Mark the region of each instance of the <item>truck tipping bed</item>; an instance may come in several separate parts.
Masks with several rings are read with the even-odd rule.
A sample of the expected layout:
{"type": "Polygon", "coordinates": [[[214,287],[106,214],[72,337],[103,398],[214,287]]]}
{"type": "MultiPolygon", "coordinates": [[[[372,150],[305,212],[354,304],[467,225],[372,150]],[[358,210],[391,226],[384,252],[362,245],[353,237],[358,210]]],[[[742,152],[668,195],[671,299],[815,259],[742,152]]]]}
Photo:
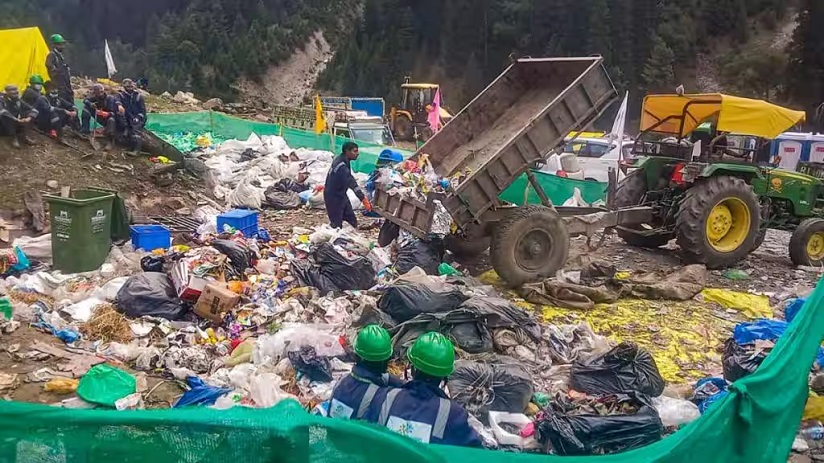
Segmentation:
{"type": "MultiPolygon", "coordinates": [[[[515,62],[419,149],[418,153],[427,153],[435,171],[440,177],[451,177],[459,173],[469,173],[458,187],[443,198],[443,203],[460,227],[479,220],[484,212],[501,204],[498,197],[515,179],[561,144],[568,133],[585,127],[597,118],[609,104],[617,98],[617,93],[599,57],[522,59],[515,62]]],[[[396,199],[390,203],[386,193],[378,189],[375,203],[385,217],[418,234],[428,229],[428,223],[408,223],[408,216],[423,219],[428,215],[422,212],[410,213],[408,209],[420,207],[396,199]]]]}

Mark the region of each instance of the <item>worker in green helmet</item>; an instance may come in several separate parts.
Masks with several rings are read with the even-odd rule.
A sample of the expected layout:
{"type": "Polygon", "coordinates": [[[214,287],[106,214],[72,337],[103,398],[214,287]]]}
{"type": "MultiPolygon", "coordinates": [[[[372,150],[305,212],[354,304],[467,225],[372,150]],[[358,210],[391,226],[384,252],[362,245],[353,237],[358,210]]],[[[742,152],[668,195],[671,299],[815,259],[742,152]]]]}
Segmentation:
{"type": "Polygon", "coordinates": [[[57,89],[60,98],[70,102],[74,102],[74,94],[71,83],[71,70],[65,59],[64,54],[66,41],[61,34],[53,34],[50,39],[52,50],[47,56],[45,65],[48,71],[50,81],[57,89]]]}
{"type": "Polygon", "coordinates": [[[374,421],[396,432],[421,442],[447,445],[480,447],[482,443],[477,433],[468,423],[468,414],[462,406],[450,400],[441,387],[454,369],[455,354],[453,345],[445,336],[436,332],[429,332],[420,336],[407,352],[407,356],[412,365],[413,380],[407,383],[403,387],[391,389],[378,400],[373,401],[365,416],[365,420],[374,421]]]}
{"type": "Polygon", "coordinates": [[[354,343],[354,351],[358,360],[351,373],[340,381],[334,389],[329,409],[329,416],[334,417],[357,419],[362,419],[374,399],[385,394],[388,386],[397,387],[403,384],[402,380],[392,376],[387,373],[388,362],[393,352],[390,335],[385,329],[377,325],[368,325],[359,331],[354,343]]]}
{"type": "Polygon", "coordinates": [[[29,85],[22,94],[22,100],[37,111],[37,115],[34,121],[37,128],[54,138],[62,139],[63,129],[63,124],[56,110],[51,105],[43,90],[45,83],[43,77],[38,74],[30,76],[29,85]]]}

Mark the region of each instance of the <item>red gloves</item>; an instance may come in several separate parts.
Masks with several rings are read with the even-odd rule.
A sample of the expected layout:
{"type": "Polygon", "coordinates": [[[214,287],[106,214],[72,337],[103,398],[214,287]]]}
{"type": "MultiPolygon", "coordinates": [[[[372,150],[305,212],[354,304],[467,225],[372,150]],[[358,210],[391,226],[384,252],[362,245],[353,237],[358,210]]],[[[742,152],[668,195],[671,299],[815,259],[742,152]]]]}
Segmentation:
{"type": "Polygon", "coordinates": [[[366,211],[371,212],[372,212],[372,207],[371,203],[368,198],[364,198],[362,201],[362,203],[366,211]]]}
{"type": "Polygon", "coordinates": [[[102,118],[108,118],[110,115],[110,113],[105,111],[99,110],[96,111],[96,116],[102,118]]]}

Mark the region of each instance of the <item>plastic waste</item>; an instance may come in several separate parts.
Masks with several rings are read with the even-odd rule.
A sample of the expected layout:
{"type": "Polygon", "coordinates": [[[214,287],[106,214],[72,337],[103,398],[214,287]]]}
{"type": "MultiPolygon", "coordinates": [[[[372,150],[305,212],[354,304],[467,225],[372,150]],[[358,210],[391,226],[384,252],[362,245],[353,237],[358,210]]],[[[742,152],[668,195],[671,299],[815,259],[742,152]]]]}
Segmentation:
{"type": "Polygon", "coordinates": [[[701,413],[695,404],[687,400],[668,397],[662,395],[652,399],[652,405],[657,411],[662,422],[665,427],[677,427],[695,420],[700,417],[701,413]]]}
{"type": "Polygon", "coordinates": [[[210,386],[203,382],[203,380],[196,376],[190,376],[185,380],[190,389],[184,393],[176,403],[173,408],[178,408],[193,405],[212,405],[221,396],[230,392],[232,389],[210,386]]]}
{"type": "Polygon", "coordinates": [[[256,406],[263,408],[268,408],[273,406],[279,402],[286,399],[296,399],[296,397],[283,391],[282,387],[285,383],[281,377],[274,373],[264,373],[253,376],[250,380],[250,395],[256,406]]]}
{"type": "Polygon", "coordinates": [[[19,247],[15,247],[11,249],[0,250],[0,275],[8,275],[26,271],[30,266],[30,262],[24,252],[19,247]]]}
{"type": "Polygon", "coordinates": [[[59,394],[67,394],[75,392],[77,390],[79,383],[79,379],[59,378],[53,378],[44,385],[44,391],[59,394]]]}
{"type": "Polygon", "coordinates": [[[539,448],[540,446],[534,437],[521,437],[520,431],[533,423],[526,415],[519,413],[513,413],[489,411],[489,423],[493,433],[499,445],[504,446],[512,446],[527,450],[531,450],[539,448]],[[518,429],[519,433],[515,434],[505,430],[501,425],[509,425],[518,429]]]}
{"type": "Polygon", "coordinates": [[[796,298],[789,301],[784,310],[785,319],[787,323],[792,323],[795,317],[800,311],[806,302],[806,298],[796,298]]]}
{"type": "Polygon", "coordinates": [[[66,328],[62,329],[53,331],[54,336],[68,344],[72,344],[81,338],[81,334],[71,328],[66,328]]]}
{"type": "Polygon", "coordinates": [[[700,413],[703,414],[713,404],[719,401],[728,394],[728,382],[722,378],[715,378],[711,377],[699,380],[696,385],[691,401],[697,405],[700,413]]]}
{"type": "Polygon", "coordinates": [[[734,329],[733,337],[738,344],[742,345],[751,343],[757,340],[776,340],[783,334],[787,327],[787,323],[783,321],[777,320],[760,319],[753,322],[746,322],[737,324],[734,329]]]}
{"type": "Polygon", "coordinates": [[[265,335],[258,338],[253,353],[253,361],[255,365],[262,365],[270,363],[276,363],[286,356],[287,351],[296,350],[303,346],[312,346],[318,355],[324,357],[340,357],[346,355],[338,335],[332,334],[333,327],[329,325],[295,324],[284,324],[278,332],[272,335],[265,335]]]}
{"type": "Polygon", "coordinates": [[[419,267],[425,271],[428,275],[439,275],[438,270],[445,252],[445,247],[442,238],[430,236],[425,240],[414,240],[400,248],[395,263],[395,269],[401,274],[406,273],[415,267],[419,267]]]}
{"type": "Polygon", "coordinates": [[[0,314],[2,314],[3,318],[10,321],[13,317],[13,308],[10,300],[6,297],[0,297],[0,314]]]}
{"type": "Polygon", "coordinates": [[[332,369],[329,358],[319,356],[313,346],[302,346],[298,351],[290,351],[287,355],[294,368],[298,371],[309,376],[310,380],[327,382],[332,381],[332,369]]]}
{"type": "Polygon", "coordinates": [[[141,268],[144,272],[163,272],[163,266],[165,262],[165,258],[163,256],[149,255],[142,258],[140,262],[141,268]]]}
{"type": "Polygon", "coordinates": [[[457,402],[465,406],[468,410],[481,416],[492,410],[503,412],[522,413],[532,398],[533,390],[533,380],[528,371],[521,365],[512,359],[502,357],[496,362],[482,363],[466,360],[460,360],[455,363],[455,369],[449,380],[448,385],[451,398],[457,402]]]}
{"type": "Polygon", "coordinates": [[[91,368],[80,380],[77,389],[77,395],[85,401],[110,407],[114,407],[117,400],[136,392],[136,381],[133,376],[124,371],[106,364],[100,364],[91,368]]]}
{"type": "Polygon", "coordinates": [[[811,394],[806,403],[804,409],[803,420],[824,420],[824,396],[819,396],[811,394]]]}
{"type": "Polygon", "coordinates": [[[809,439],[814,441],[818,441],[824,439],[824,426],[819,424],[813,426],[802,429],[801,433],[805,439],[809,439]]]}
{"type": "Polygon", "coordinates": [[[247,340],[238,345],[231,353],[228,359],[224,360],[225,365],[230,367],[238,365],[242,363],[246,363],[251,361],[255,343],[253,339],[247,339],[247,340]]]}
{"type": "Polygon", "coordinates": [[[764,318],[770,317],[772,314],[769,297],[765,296],[745,293],[717,288],[706,288],[701,291],[704,301],[717,303],[726,308],[740,311],[746,315],[753,318],[759,317],[764,318]]]}
{"type": "Polygon", "coordinates": [[[442,276],[460,276],[463,274],[449,264],[444,262],[438,266],[438,274],[442,276]]]}
{"type": "Polygon", "coordinates": [[[534,392],[531,401],[536,404],[540,409],[546,408],[550,403],[550,396],[543,392],[534,392]]]}
{"type": "Polygon", "coordinates": [[[245,246],[235,241],[219,239],[221,240],[215,240],[210,244],[220,252],[228,257],[232,265],[233,270],[237,276],[242,276],[247,268],[251,267],[252,254],[250,250],[245,246]]]}
{"type": "Polygon", "coordinates": [[[349,290],[363,290],[371,288],[374,284],[376,272],[373,268],[371,261],[365,258],[357,258],[351,261],[339,254],[330,243],[322,243],[315,251],[313,255],[314,263],[296,260],[292,262],[291,267],[292,272],[302,286],[310,286],[318,288],[324,295],[330,292],[349,290]]]}
{"type": "Polygon", "coordinates": [[[143,316],[153,316],[173,320],[180,320],[184,315],[186,310],[181,304],[174,287],[168,276],[164,273],[146,272],[130,277],[118,292],[115,304],[117,309],[130,317],[137,318],[143,316]]]}
{"type": "Polygon", "coordinates": [[[92,317],[95,307],[106,302],[96,297],[91,297],[84,300],[61,309],[60,312],[67,314],[75,321],[85,323],[92,317]]]}
{"type": "Polygon", "coordinates": [[[399,322],[405,322],[422,313],[433,313],[448,312],[456,309],[468,298],[456,289],[443,292],[437,292],[422,284],[413,284],[411,285],[397,285],[388,287],[378,302],[378,308],[399,322]]]}
{"type": "Polygon", "coordinates": [[[747,272],[739,269],[728,269],[722,273],[722,276],[727,279],[735,281],[747,280],[751,277],[747,272]]]}
{"type": "Polygon", "coordinates": [[[579,360],[572,365],[570,383],[574,389],[595,395],[637,392],[653,397],[661,395],[666,384],[660,374],[654,359],[650,353],[634,344],[625,342],[620,344],[602,356],[594,357],[583,361],[579,360]]]}
{"type": "Polygon", "coordinates": [[[725,342],[722,358],[723,375],[726,380],[730,382],[734,382],[756,371],[756,370],[767,357],[767,353],[762,350],[756,351],[755,346],[751,344],[743,345],[738,344],[732,337],[725,342]]]}
{"type": "Polygon", "coordinates": [[[558,455],[599,455],[616,453],[643,447],[661,439],[664,431],[664,427],[655,409],[644,404],[635,415],[614,415],[610,416],[592,415],[567,415],[554,412],[550,409],[537,423],[538,438],[545,453],[553,452],[558,455]]]}

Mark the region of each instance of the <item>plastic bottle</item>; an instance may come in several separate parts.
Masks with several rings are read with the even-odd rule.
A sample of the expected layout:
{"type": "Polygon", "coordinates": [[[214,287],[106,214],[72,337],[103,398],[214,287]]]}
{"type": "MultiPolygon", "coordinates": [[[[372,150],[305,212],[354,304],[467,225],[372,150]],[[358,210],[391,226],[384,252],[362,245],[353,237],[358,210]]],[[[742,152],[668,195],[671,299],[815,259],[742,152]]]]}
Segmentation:
{"type": "Polygon", "coordinates": [[[0,314],[7,320],[11,320],[13,317],[13,310],[11,302],[8,297],[0,297],[0,314]]]}
{"type": "Polygon", "coordinates": [[[803,429],[801,432],[805,439],[809,439],[811,440],[818,441],[824,439],[824,426],[820,424],[803,429]]]}

